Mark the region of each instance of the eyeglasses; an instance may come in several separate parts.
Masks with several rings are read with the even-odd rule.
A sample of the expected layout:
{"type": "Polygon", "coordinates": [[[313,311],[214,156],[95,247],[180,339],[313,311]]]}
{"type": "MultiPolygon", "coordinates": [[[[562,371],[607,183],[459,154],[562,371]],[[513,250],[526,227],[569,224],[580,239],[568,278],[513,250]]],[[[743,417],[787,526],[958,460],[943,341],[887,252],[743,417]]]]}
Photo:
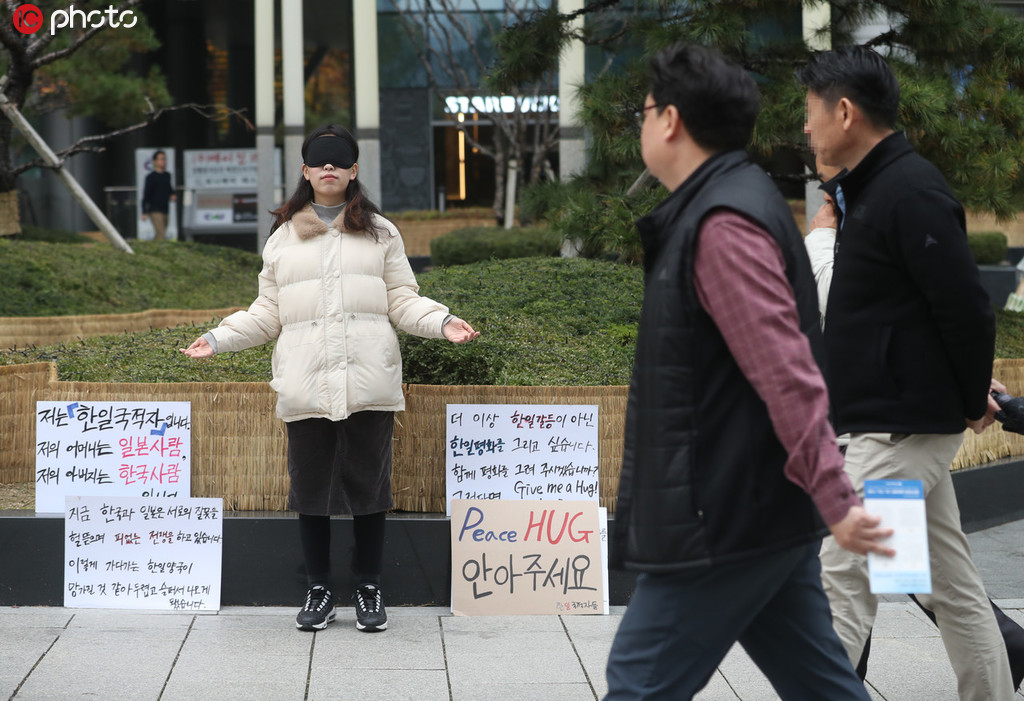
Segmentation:
{"type": "Polygon", "coordinates": [[[661,105],[657,104],[650,104],[652,105],[645,106],[641,109],[634,112],[634,117],[638,126],[642,127],[644,122],[647,111],[651,109],[661,107],[661,105]]]}

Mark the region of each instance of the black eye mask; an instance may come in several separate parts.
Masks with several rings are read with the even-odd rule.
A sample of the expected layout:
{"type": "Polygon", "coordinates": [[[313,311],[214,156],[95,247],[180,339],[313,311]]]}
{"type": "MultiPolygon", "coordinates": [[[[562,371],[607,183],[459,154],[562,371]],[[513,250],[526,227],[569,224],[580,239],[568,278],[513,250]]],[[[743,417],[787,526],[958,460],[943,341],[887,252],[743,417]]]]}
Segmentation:
{"type": "Polygon", "coordinates": [[[349,169],[356,161],[352,148],[346,140],[335,136],[315,138],[309,145],[304,160],[305,165],[312,167],[321,167],[329,163],[336,168],[349,169]]]}

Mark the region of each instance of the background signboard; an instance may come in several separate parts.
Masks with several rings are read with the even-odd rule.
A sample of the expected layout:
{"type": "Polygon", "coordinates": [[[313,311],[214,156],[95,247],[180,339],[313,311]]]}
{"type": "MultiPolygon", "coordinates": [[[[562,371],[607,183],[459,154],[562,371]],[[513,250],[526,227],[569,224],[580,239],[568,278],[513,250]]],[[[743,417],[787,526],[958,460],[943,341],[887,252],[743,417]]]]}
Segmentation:
{"type": "MultiPolygon", "coordinates": [[[[257,193],[259,181],[258,151],[254,149],[186,149],[183,156],[184,198],[184,227],[190,239],[193,233],[217,234],[222,233],[256,233],[259,218],[257,193]]],[[[274,177],[275,199],[280,200],[282,183],[281,148],[274,148],[274,177]]]]}

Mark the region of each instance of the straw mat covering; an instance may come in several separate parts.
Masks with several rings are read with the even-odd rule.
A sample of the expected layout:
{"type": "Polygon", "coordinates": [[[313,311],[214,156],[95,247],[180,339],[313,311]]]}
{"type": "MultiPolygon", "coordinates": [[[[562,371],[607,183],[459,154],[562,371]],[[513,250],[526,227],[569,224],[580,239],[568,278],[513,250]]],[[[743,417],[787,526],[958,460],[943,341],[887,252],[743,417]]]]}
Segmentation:
{"type": "Polygon", "coordinates": [[[12,190],[0,193],[0,236],[17,234],[21,233],[19,206],[19,195],[18,190],[12,190]]]}
{"type": "Polygon", "coordinates": [[[48,399],[49,388],[57,381],[57,369],[55,364],[48,362],[0,366],[0,466],[0,483],[35,482],[35,414],[37,401],[48,399]]]}
{"type": "MultiPolygon", "coordinates": [[[[952,464],[953,471],[983,464],[1008,457],[1024,455],[1024,435],[1017,434],[1003,431],[998,422],[979,436],[969,429],[964,433],[965,440],[952,464]]],[[[1024,395],[1024,359],[998,359],[994,361],[993,377],[1004,384],[1011,395],[1018,396],[1024,395]]]]}
{"type": "MultiPolygon", "coordinates": [[[[35,401],[190,401],[192,408],[192,497],[223,497],[226,510],[284,510],[288,488],[285,426],[275,415],[275,394],[265,383],[156,383],[152,384],[57,382],[55,365],[51,363],[0,366],[0,435],[5,443],[0,451],[0,483],[33,482],[35,465],[35,401]]],[[[598,387],[542,387],[405,385],[407,411],[396,413],[393,478],[396,509],[414,512],[444,512],[445,503],[445,447],[447,404],[596,404],[599,408],[599,477],[600,503],[614,513],[623,443],[624,414],[628,388],[624,386],[598,387]]],[[[967,430],[964,444],[953,463],[955,470],[1011,456],[1024,455],[1024,436],[1005,433],[997,425],[979,436],[967,430]]],[[[996,360],[994,375],[1006,384],[1011,394],[1024,394],[1024,360],[996,360]]]]}
{"type": "Polygon", "coordinates": [[[20,347],[49,345],[88,337],[147,331],[152,328],[168,328],[189,323],[203,324],[226,316],[242,308],[232,307],[212,310],[149,310],[136,313],[97,315],[37,317],[0,317],[0,348],[5,349],[20,347]]]}

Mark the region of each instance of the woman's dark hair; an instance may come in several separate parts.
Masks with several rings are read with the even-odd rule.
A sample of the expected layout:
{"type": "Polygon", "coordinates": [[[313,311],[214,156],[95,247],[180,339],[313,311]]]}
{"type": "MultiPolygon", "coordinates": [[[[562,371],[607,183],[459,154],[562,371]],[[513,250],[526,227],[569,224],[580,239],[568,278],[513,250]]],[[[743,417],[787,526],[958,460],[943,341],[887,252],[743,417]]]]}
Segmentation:
{"type": "Polygon", "coordinates": [[[705,46],[677,43],[658,52],[650,61],[651,93],[659,114],[670,104],[675,106],[687,131],[698,145],[716,152],[745,148],[750,142],[759,110],[760,95],[754,81],[742,67],[729,60],[716,50],[705,46]]]}
{"type": "MultiPolygon", "coordinates": [[[[374,215],[382,215],[381,210],[365,195],[357,177],[349,182],[346,189],[346,204],[344,210],[343,226],[347,232],[365,232],[377,240],[386,233],[386,229],[374,223],[374,215]]],[[[302,174],[293,195],[279,208],[270,212],[274,218],[271,229],[271,233],[295,215],[314,199],[314,192],[311,183],[302,174]]],[[[315,138],[341,138],[347,141],[351,148],[357,163],[359,152],[357,142],[350,132],[343,127],[335,124],[329,124],[315,129],[306,137],[301,148],[301,155],[305,161],[309,146],[315,138]]]]}
{"type": "Polygon", "coordinates": [[[863,46],[844,46],[831,51],[815,53],[804,67],[797,72],[797,78],[807,89],[831,105],[845,97],[855,104],[876,128],[894,128],[898,115],[900,89],[895,75],[886,60],[873,50],[863,46]]]}

